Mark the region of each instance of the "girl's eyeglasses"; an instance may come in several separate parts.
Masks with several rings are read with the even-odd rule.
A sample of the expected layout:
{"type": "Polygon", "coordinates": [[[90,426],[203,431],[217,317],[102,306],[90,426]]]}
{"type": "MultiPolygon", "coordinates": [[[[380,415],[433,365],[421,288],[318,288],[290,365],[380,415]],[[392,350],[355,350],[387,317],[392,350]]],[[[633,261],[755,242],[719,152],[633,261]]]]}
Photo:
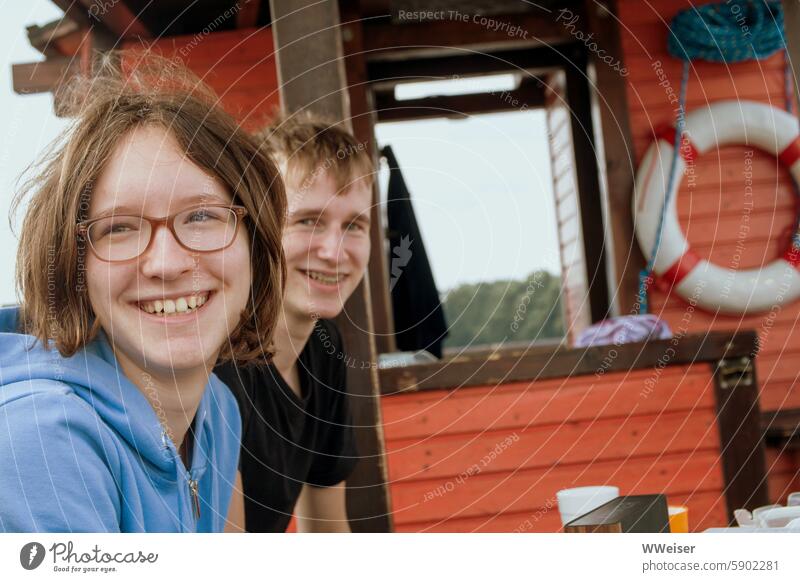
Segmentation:
{"type": "Polygon", "coordinates": [[[196,205],[188,208],[170,216],[161,218],[132,215],[110,215],[80,222],[76,226],[77,235],[87,239],[94,254],[101,260],[108,262],[117,262],[133,260],[142,255],[150,246],[154,233],[159,226],[166,226],[181,246],[193,252],[208,253],[225,249],[233,243],[237,235],[239,222],[247,215],[247,209],[241,206],[215,205],[196,205]]]}

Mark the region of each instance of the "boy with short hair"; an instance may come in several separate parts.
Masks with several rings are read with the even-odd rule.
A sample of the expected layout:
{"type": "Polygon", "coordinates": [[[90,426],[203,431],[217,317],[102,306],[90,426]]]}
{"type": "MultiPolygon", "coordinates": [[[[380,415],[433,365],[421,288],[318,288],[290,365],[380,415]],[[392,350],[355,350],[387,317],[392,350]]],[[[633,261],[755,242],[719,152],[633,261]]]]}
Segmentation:
{"type": "Polygon", "coordinates": [[[274,337],[275,356],[270,364],[238,369],[232,365],[219,366],[214,372],[231,387],[239,402],[243,422],[242,433],[241,469],[245,498],[246,531],[284,532],[294,512],[299,531],[349,531],[345,506],[344,480],[351,474],[357,460],[346,386],[346,361],[339,332],[331,319],[337,316],[365,274],[370,252],[369,228],[374,168],[367,147],[340,127],[312,117],[296,116],[277,120],[261,134],[266,149],[278,163],[287,186],[288,217],[282,241],[287,267],[284,302],[274,337]]]}

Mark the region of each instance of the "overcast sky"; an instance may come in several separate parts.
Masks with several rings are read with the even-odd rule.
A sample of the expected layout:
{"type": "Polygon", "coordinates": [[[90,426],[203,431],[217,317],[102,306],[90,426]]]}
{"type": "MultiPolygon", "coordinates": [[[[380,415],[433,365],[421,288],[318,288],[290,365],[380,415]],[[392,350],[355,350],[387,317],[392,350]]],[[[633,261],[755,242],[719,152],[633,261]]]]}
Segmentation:
{"type": "Polygon", "coordinates": [[[523,278],[538,268],[560,273],[557,237],[548,145],[544,112],[534,111],[479,115],[457,120],[446,119],[382,124],[376,129],[380,145],[391,144],[409,190],[439,291],[450,289],[460,283],[523,278]]]}
{"type": "Polygon", "coordinates": [[[26,2],[8,0],[0,4],[0,12],[3,16],[0,20],[0,65],[3,69],[0,75],[0,180],[2,191],[0,198],[0,303],[15,303],[14,282],[14,270],[17,241],[8,224],[9,205],[15,192],[17,179],[30,163],[34,161],[50,141],[55,138],[66,124],[65,120],[57,118],[53,112],[51,94],[43,94],[20,96],[13,93],[11,75],[11,64],[44,60],[42,55],[30,46],[26,33],[26,26],[33,24],[43,25],[63,15],[51,1],[37,0],[26,2]]]}
{"type": "MultiPolygon", "coordinates": [[[[558,273],[559,265],[546,130],[542,112],[533,112],[475,116],[467,120],[440,120],[380,125],[377,132],[381,144],[391,143],[409,185],[425,243],[440,291],[461,283],[523,277],[535,269],[544,268],[558,273]]],[[[3,188],[0,209],[0,303],[15,303],[14,270],[17,239],[7,222],[10,201],[17,190],[17,179],[68,123],[54,115],[51,94],[17,95],[12,91],[11,64],[43,60],[42,55],[27,43],[26,25],[44,24],[62,15],[49,0],[26,2],[3,1],[0,23],[3,74],[0,89],[0,178],[3,188]]]]}

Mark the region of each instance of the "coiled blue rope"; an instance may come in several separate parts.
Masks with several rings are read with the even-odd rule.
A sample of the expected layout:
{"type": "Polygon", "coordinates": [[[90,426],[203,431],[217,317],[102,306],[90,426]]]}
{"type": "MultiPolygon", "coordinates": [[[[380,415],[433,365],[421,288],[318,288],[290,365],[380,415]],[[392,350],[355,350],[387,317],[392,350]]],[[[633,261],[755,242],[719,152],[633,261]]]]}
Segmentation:
{"type": "MultiPolygon", "coordinates": [[[[676,124],[674,151],[668,179],[666,195],[659,222],[654,246],[645,268],[640,272],[638,297],[640,314],[648,313],[647,287],[652,278],[653,267],[662,238],[665,214],[669,204],[676,174],[677,159],[680,154],[684,128],[686,89],[691,61],[699,59],[714,62],[734,63],[746,60],[764,59],[785,48],[783,9],[780,0],[729,0],[721,2],[694,7],[679,12],[671,21],[667,47],[670,55],[683,61],[683,66],[676,124]]],[[[791,103],[790,71],[787,67],[787,103],[791,103]]]]}
{"type": "Polygon", "coordinates": [[[780,0],[730,0],[723,2],[693,7],[678,13],[671,22],[668,49],[671,55],[684,61],[700,59],[715,62],[735,63],[746,60],[764,59],[785,48],[783,11],[780,0]]]}

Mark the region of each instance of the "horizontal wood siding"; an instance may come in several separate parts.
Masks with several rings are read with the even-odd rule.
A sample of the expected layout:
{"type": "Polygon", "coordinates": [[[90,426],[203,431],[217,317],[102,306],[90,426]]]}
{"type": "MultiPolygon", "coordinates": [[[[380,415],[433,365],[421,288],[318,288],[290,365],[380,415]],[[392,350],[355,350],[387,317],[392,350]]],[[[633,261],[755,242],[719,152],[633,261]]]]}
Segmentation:
{"type": "Polygon", "coordinates": [[[559,531],[560,525],[555,495],[559,489],[590,484],[615,484],[623,494],[666,492],[671,503],[689,504],[693,530],[725,524],[725,503],[711,369],[708,363],[667,367],[659,372],[644,370],[491,386],[401,394],[381,399],[394,517],[397,531],[559,531]]]}
{"type": "MultiPolygon", "coordinates": [[[[787,246],[796,218],[796,198],[787,171],[777,165],[775,158],[757,151],[748,159],[745,147],[727,147],[700,157],[694,166],[694,183],[684,177],[678,198],[679,218],[687,239],[699,256],[731,269],[758,268],[781,256],[787,246]],[[745,195],[745,187],[752,184],[752,198],[745,195]],[[752,211],[745,212],[745,203],[752,203],[752,211]]],[[[678,95],[682,64],[668,55],[666,48],[669,21],[679,10],[707,3],[682,0],[656,0],[646,3],[635,0],[618,0],[624,58],[629,71],[627,96],[636,160],[640,161],[659,129],[674,122],[677,113],[668,88],[678,95]],[[662,69],[669,87],[661,86],[657,68],[662,69]]],[[[723,330],[754,329],[759,333],[761,349],[758,359],[761,409],[766,411],[800,407],[800,326],[796,326],[800,302],[754,316],[727,316],[699,311],[687,314],[687,304],[675,294],[655,288],[650,295],[650,311],[665,319],[675,331],[700,332],[709,329],[723,330]]],[[[687,97],[687,112],[722,99],[747,99],[769,104],[778,108],[785,108],[783,54],[777,54],[765,60],[728,65],[698,61],[692,64],[687,97]]],[[[786,489],[800,489],[797,464],[787,461],[771,467],[770,486],[774,499],[785,497],[786,489]]]]}
{"type": "MultiPolygon", "coordinates": [[[[154,42],[149,48],[167,57],[179,59],[213,89],[219,95],[222,106],[238,120],[246,129],[254,131],[264,126],[275,113],[279,105],[278,81],[274,50],[273,36],[270,28],[254,28],[231,31],[164,38],[154,42]]],[[[139,43],[130,43],[129,48],[137,49],[142,47],[139,43]]]]}

